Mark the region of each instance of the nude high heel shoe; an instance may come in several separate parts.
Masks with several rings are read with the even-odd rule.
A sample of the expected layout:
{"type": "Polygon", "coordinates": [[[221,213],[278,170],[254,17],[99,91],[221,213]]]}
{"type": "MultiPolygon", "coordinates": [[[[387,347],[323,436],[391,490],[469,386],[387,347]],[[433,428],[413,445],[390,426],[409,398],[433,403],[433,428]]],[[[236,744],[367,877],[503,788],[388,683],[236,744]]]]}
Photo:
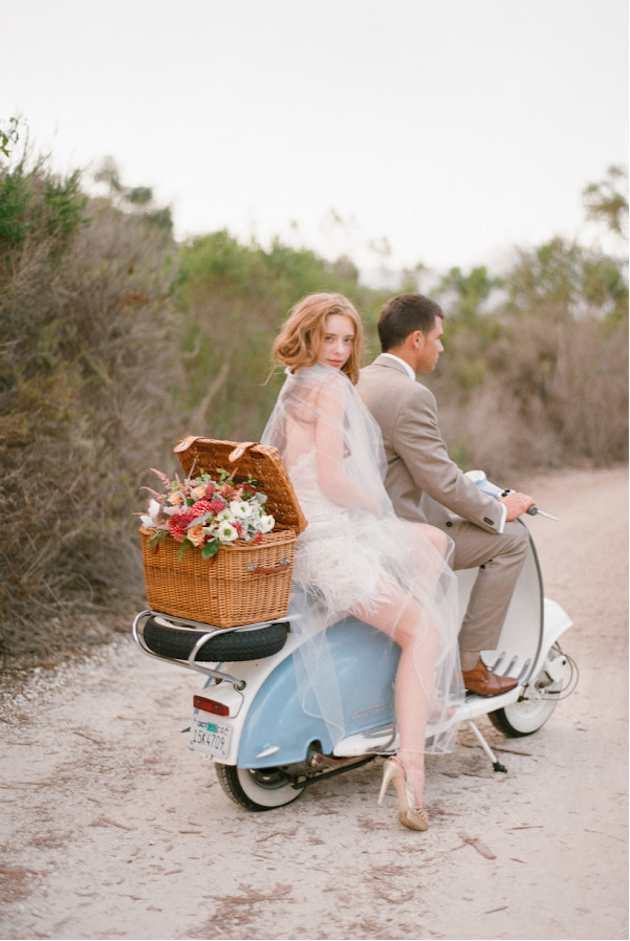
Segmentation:
{"type": "Polygon", "coordinates": [[[428,829],[428,820],[425,812],[422,807],[415,807],[415,796],[409,773],[403,761],[399,758],[390,758],[384,763],[382,783],[377,804],[380,806],[389,783],[392,781],[397,792],[399,808],[399,822],[412,830],[423,831],[428,829]]]}

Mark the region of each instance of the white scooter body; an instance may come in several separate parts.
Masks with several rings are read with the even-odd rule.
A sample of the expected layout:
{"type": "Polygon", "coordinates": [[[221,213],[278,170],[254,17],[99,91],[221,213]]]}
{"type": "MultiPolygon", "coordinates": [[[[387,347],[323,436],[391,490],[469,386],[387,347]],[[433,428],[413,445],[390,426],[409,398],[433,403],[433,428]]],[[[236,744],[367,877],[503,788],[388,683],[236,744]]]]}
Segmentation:
{"type": "MultiPolygon", "coordinates": [[[[269,626],[288,625],[285,645],[267,657],[218,663],[200,660],[200,654],[219,634],[223,643],[228,632],[147,611],[135,617],[133,635],[144,652],[208,675],[205,687],[195,698],[189,746],[215,761],[220,782],[231,798],[251,810],[264,810],[283,805],[299,797],[304,787],[332,773],[347,770],[377,755],[395,754],[398,746],[392,687],[400,650],[380,632],[351,617],[328,629],[328,640],[336,665],[343,698],[345,736],[333,742],[324,720],[316,718],[317,708],[301,701],[293,665],[293,654],[300,642],[291,617],[232,630],[262,637],[269,626]],[[178,632],[192,637],[189,653],[173,655],[161,642],[162,633],[172,638],[178,632]]],[[[497,771],[505,771],[472,721],[485,713],[506,735],[530,735],[548,719],[560,698],[568,695],[578,680],[574,662],[558,648],[558,638],[573,624],[561,606],[543,596],[542,579],[535,548],[530,535],[530,548],[510,604],[497,650],[483,652],[483,659],[496,674],[517,678],[518,686],[500,696],[484,697],[469,693],[450,721],[469,723],[497,771]]],[[[461,615],[465,611],[477,573],[477,569],[457,572],[461,615]]],[[[476,482],[484,489],[493,487],[484,479],[476,482]]],[[[427,738],[433,733],[429,724],[427,738]]]]}

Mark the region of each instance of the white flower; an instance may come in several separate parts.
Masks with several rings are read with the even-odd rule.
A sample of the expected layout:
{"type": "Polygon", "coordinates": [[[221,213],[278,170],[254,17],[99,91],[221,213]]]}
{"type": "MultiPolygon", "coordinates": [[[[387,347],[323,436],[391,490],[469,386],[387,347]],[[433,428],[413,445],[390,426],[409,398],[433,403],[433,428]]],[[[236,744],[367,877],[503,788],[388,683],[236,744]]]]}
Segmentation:
{"type": "Polygon", "coordinates": [[[160,515],[161,507],[160,503],[155,499],[151,499],[148,508],[150,517],[152,518],[154,522],[158,521],[160,515]]]}
{"type": "Polygon", "coordinates": [[[150,529],[154,528],[155,524],[154,520],[151,516],[145,515],[140,516],[142,527],[146,529],[150,529]]]}
{"type": "Polygon", "coordinates": [[[234,520],[234,516],[231,511],[227,507],[219,512],[216,516],[216,520],[220,522],[222,521],[233,522],[234,520]]]}
{"type": "Polygon", "coordinates": [[[217,536],[220,542],[229,544],[238,538],[238,532],[234,526],[227,520],[221,522],[217,529],[217,536]]]}
{"type": "Polygon", "coordinates": [[[258,525],[260,532],[264,534],[269,532],[274,529],[275,524],[275,520],[273,516],[269,515],[265,515],[260,518],[258,525]]]}
{"type": "Polygon", "coordinates": [[[229,506],[231,512],[236,519],[245,520],[252,516],[252,507],[247,502],[235,500],[230,503],[229,506]]]}

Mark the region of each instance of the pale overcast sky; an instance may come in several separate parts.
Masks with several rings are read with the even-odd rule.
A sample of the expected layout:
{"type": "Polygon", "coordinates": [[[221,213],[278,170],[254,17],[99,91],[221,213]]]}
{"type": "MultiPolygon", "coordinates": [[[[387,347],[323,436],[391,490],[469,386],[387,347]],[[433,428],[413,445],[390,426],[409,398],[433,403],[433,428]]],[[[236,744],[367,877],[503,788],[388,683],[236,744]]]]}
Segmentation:
{"type": "Polygon", "coordinates": [[[377,257],[366,248],[371,240],[388,239],[392,266],[423,264],[436,269],[500,264],[512,246],[538,244],[557,234],[576,236],[584,223],[580,194],[586,184],[603,178],[608,165],[628,163],[628,0],[177,0],[0,0],[2,81],[0,88],[0,117],[23,116],[38,147],[51,151],[57,170],[97,164],[108,153],[119,163],[125,184],[151,186],[160,202],[172,204],[178,237],[225,228],[246,241],[253,234],[265,245],[275,234],[294,245],[302,243],[330,258],[346,251],[361,265],[373,265],[377,257]],[[345,224],[331,225],[332,210],[345,224]]]}

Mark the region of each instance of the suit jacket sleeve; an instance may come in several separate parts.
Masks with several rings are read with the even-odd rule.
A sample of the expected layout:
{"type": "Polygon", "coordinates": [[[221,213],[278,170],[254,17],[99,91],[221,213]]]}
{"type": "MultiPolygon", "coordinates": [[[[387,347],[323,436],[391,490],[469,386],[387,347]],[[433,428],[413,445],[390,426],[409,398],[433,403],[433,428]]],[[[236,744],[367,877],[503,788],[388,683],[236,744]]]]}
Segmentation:
{"type": "Polygon", "coordinates": [[[400,400],[400,408],[394,424],[393,435],[393,446],[398,455],[402,458],[418,487],[449,510],[491,532],[499,532],[503,524],[504,513],[497,500],[479,490],[476,486],[449,457],[447,448],[439,430],[435,397],[426,387],[418,383],[409,383],[407,392],[400,400]]]}

